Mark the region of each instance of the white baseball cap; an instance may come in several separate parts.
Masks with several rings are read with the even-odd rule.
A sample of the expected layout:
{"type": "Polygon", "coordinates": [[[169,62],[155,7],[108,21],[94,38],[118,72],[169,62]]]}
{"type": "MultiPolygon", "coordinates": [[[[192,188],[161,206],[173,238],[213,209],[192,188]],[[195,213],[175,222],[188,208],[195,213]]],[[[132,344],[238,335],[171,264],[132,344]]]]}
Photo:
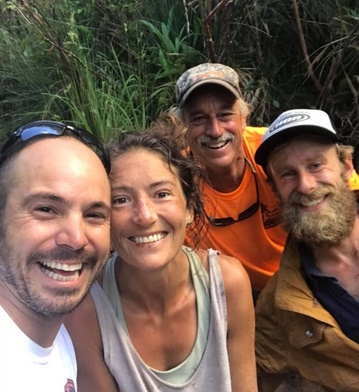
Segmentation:
{"type": "Polygon", "coordinates": [[[255,162],[265,168],[268,157],[272,150],[277,146],[282,144],[292,137],[302,134],[317,135],[325,137],[335,142],[340,141],[339,135],[336,132],[327,113],[321,110],[307,109],[295,109],[293,110],[285,111],[272,123],[263,136],[262,141],[255,154],[255,162]]]}

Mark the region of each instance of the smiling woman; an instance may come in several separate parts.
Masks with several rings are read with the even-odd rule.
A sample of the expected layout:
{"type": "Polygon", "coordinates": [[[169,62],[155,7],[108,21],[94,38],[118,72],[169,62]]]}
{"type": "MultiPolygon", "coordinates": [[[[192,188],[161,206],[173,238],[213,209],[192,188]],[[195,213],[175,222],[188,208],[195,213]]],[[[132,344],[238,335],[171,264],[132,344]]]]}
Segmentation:
{"type": "Polygon", "coordinates": [[[111,218],[111,239],[115,252],[107,264],[102,277],[102,288],[96,283],[84,304],[72,314],[67,323],[75,345],[79,366],[79,391],[184,391],[201,390],[256,392],[256,378],[254,352],[254,314],[249,278],[238,260],[224,256],[213,250],[196,250],[183,246],[187,230],[201,231],[204,219],[203,208],[196,180],[200,171],[191,158],[185,158],[174,141],[151,129],[143,133],[128,132],[108,145],[111,161],[110,177],[112,207],[111,218]],[[86,319],[86,329],[81,327],[86,319]]]}

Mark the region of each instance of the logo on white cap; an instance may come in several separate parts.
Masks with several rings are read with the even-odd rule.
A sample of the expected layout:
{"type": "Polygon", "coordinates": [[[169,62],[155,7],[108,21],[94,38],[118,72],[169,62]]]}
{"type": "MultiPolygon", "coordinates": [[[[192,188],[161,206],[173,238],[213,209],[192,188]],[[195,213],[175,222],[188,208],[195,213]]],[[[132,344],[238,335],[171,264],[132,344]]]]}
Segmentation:
{"type": "Polygon", "coordinates": [[[325,137],[336,142],[341,141],[331,123],[331,121],[327,113],[321,110],[313,109],[293,109],[283,113],[272,123],[263,136],[261,145],[257,149],[255,156],[255,162],[263,166],[266,164],[266,159],[275,146],[283,143],[284,139],[303,133],[311,135],[317,135],[325,137]]]}
{"type": "Polygon", "coordinates": [[[291,125],[296,123],[310,119],[310,116],[305,114],[297,114],[295,115],[286,115],[279,118],[279,122],[273,124],[271,128],[269,129],[269,133],[279,130],[277,129],[285,125],[291,124],[291,125]]]}

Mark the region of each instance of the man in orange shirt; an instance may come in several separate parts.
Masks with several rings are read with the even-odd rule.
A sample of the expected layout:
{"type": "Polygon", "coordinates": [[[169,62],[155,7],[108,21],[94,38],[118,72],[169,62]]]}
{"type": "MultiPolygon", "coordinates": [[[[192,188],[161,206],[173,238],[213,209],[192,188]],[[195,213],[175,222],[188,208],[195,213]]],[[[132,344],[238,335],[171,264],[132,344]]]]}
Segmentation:
{"type": "Polygon", "coordinates": [[[188,70],[178,79],[176,89],[178,112],[181,118],[188,126],[187,136],[191,154],[205,167],[207,179],[201,184],[208,221],[208,232],[201,242],[201,247],[211,247],[240,260],[248,272],[254,290],[260,291],[279,266],[280,257],[287,236],[281,225],[281,219],[276,199],[261,167],[257,166],[254,160],[254,154],[261,141],[266,128],[246,127],[246,120],[249,113],[248,107],[241,97],[238,73],[229,67],[221,64],[204,63],[188,70]]]}
{"type": "MultiPolygon", "coordinates": [[[[208,220],[208,232],[201,242],[201,247],[211,247],[240,260],[248,272],[254,291],[261,291],[268,280],[278,268],[281,255],[287,235],[282,226],[278,202],[261,167],[254,162],[254,155],[261,141],[266,128],[248,127],[246,122],[249,111],[248,107],[241,97],[238,74],[235,70],[222,64],[204,63],[188,70],[178,79],[176,87],[177,109],[180,117],[188,127],[187,138],[191,153],[205,168],[207,178],[201,183],[208,220]]],[[[191,244],[190,236],[187,241],[191,244]]]]}

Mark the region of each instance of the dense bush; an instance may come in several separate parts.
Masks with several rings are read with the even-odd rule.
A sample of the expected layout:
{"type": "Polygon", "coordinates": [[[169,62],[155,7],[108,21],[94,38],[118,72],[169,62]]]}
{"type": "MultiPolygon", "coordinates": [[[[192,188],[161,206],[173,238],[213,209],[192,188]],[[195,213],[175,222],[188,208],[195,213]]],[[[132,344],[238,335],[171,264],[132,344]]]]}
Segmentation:
{"type": "Polygon", "coordinates": [[[327,111],[340,131],[351,143],[355,143],[359,130],[359,27],[358,0],[328,0],[324,3],[312,0],[233,0],[195,0],[191,1],[145,0],[89,1],[77,0],[39,0],[34,2],[0,0],[0,125],[2,134],[20,124],[39,117],[50,117],[81,124],[106,139],[119,130],[138,129],[144,126],[174,104],[174,87],[176,79],[188,67],[207,61],[219,61],[234,67],[240,73],[244,97],[253,106],[250,121],[253,125],[266,125],[281,111],[296,107],[317,107],[327,111]]]}

